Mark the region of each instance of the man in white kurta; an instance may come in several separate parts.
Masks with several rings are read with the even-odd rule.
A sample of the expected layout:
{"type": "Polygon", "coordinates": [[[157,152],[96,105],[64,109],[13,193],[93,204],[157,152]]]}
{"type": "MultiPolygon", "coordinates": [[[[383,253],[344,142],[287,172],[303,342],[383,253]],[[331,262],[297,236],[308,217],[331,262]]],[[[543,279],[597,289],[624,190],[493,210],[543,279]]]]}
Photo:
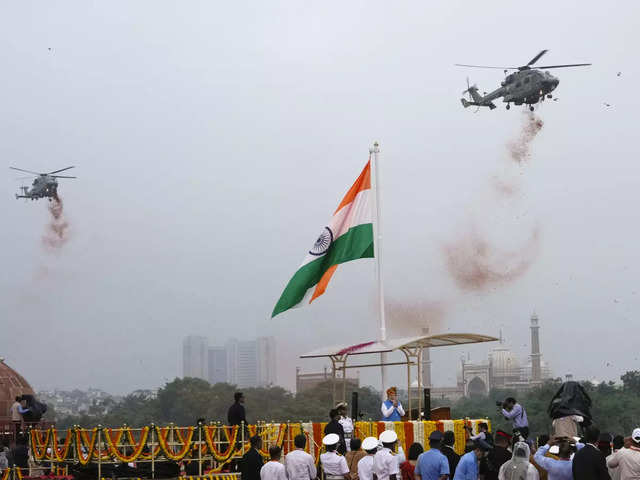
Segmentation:
{"type": "Polygon", "coordinates": [[[285,456],[285,462],[286,472],[289,480],[313,480],[316,478],[317,474],[315,463],[313,457],[308,453],[304,449],[306,445],[306,438],[304,434],[298,434],[294,439],[294,446],[297,447],[285,456]]]}
{"type": "Polygon", "coordinates": [[[260,471],[260,480],[287,480],[287,477],[284,464],[280,463],[281,453],[281,448],[278,446],[273,446],[269,448],[270,457],[270,461],[263,465],[260,471]]]}

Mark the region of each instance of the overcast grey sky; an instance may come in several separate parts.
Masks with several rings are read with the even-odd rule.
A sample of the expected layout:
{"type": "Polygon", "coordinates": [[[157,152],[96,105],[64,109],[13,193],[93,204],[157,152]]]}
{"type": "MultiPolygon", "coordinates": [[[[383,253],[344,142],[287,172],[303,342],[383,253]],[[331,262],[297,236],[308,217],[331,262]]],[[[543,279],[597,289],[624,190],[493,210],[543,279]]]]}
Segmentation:
{"type": "MultiPolygon", "coordinates": [[[[377,337],[372,260],[340,266],[326,294],[312,306],[269,319],[274,304],[308,248],[366,162],[369,145],[377,139],[382,148],[385,280],[388,297],[399,303],[439,302],[445,314],[434,330],[496,334],[502,326],[508,344],[521,355],[528,353],[528,318],[535,309],[540,318],[543,355],[558,376],[570,372],[581,378],[616,379],[622,372],[639,367],[637,314],[640,309],[637,208],[640,199],[637,131],[639,69],[635,47],[640,43],[638,2],[349,2],[5,1],[0,9],[0,155],[6,168],[0,191],[0,319],[0,353],[38,388],[97,386],[116,393],[157,386],[179,374],[180,339],[187,334],[205,334],[214,342],[272,334],[280,341],[278,382],[292,388],[297,364],[309,372],[323,364],[299,360],[298,354],[330,343],[359,342],[377,337]],[[502,71],[460,69],[453,62],[521,66],[543,48],[551,49],[541,64],[593,62],[593,67],[559,70],[558,102],[545,102],[538,114],[546,123],[533,143],[530,161],[519,167],[508,161],[506,143],[517,135],[523,119],[520,109],[464,110],[458,100],[468,77],[484,91],[497,87],[502,71]],[[443,246],[469,233],[472,225],[509,252],[538,231],[537,250],[530,268],[518,280],[479,292],[460,291],[446,270],[443,246]],[[55,253],[44,250],[40,241],[48,215],[45,202],[15,201],[18,184],[10,165],[44,172],[75,164],[78,180],[62,180],[60,190],[70,224],[70,241],[55,253]],[[492,179],[505,175],[520,182],[520,192],[508,199],[492,195],[492,179]]],[[[476,361],[485,358],[488,346],[433,351],[435,383],[453,384],[457,358],[469,350],[476,361]]],[[[377,371],[362,372],[363,382],[378,385],[377,371]]],[[[413,333],[400,324],[391,326],[392,334],[413,333]]],[[[393,370],[393,381],[404,385],[403,370],[393,370]]]]}

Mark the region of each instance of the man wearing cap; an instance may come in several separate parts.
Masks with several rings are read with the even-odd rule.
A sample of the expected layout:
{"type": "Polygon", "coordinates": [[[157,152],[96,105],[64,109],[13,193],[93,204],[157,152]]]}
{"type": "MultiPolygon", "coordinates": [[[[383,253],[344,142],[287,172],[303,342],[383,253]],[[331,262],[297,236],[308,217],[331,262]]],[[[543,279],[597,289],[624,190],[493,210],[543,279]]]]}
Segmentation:
{"type": "Polygon", "coordinates": [[[482,458],[486,456],[487,452],[492,448],[488,443],[481,439],[474,440],[474,450],[471,451],[462,456],[457,466],[453,480],[477,480],[479,475],[479,463],[482,458]]]}
{"type": "Polygon", "coordinates": [[[453,431],[448,430],[444,432],[442,444],[441,451],[447,458],[449,464],[450,476],[451,478],[455,473],[456,468],[461,456],[457,454],[454,449],[455,441],[455,435],[453,431]]]}
{"type": "Polygon", "coordinates": [[[486,461],[481,463],[481,473],[484,473],[485,480],[498,480],[498,474],[501,466],[506,462],[511,460],[512,455],[509,449],[512,440],[512,436],[503,430],[497,430],[495,435],[494,448],[487,453],[486,461]]]}
{"type": "Polygon", "coordinates": [[[357,467],[359,480],[374,480],[373,463],[374,465],[374,457],[377,452],[379,444],[378,440],[374,437],[366,437],[362,443],[362,449],[366,452],[366,456],[359,460],[357,467]]]}
{"type": "Polygon", "coordinates": [[[373,470],[378,480],[399,480],[399,462],[394,453],[394,451],[398,437],[394,430],[386,430],[380,434],[379,439],[382,444],[382,448],[375,454],[373,464],[373,470]]]}
{"type": "Polygon", "coordinates": [[[632,433],[631,438],[632,442],[628,448],[622,448],[610,456],[607,462],[607,466],[611,469],[617,469],[617,473],[621,480],[640,478],[640,428],[635,428],[632,433]]]}
{"type": "Polygon", "coordinates": [[[330,433],[323,438],[323,443],[326,449],[326,452],[320,455],[320,462],[324,475],[324,479],[331,480],[350,480],[349,469],[345,458],[337,453],[337,449],[341,438],[336,433],[330,433]]]}
{"type": "Polygon", "coordinates": [[[414,474],[415,480],[447,480],[450,474],[449,465],[447,458],[440,450],[441,445],[443,438],[442,432],[436,430],[430,434],[429,439],[430,449],[419,456],[415,467],[414,474]]]}
{"type": "Polygon", "coordinates": [[[386,391],[388,399],[383,402],[381,407],[382,417],[382,421],[402,421],[402,416],[404,416],[405,412],[401,404],[397,398],[397,387],[391,387],[386,391]]]}
{"type": "Polygon", "coordinates": [[[339,417],[338,422],[342,425],[343,429],[345,442],[347,451],[351,450],[350,449],[350,441],[353,435],[354,428],[353,421],[347,414],[347,408],[348,404],[345,402],[339,402],[335,407],[338,412],[339,417]]]}
{"type": "Polygon", "coordinates": [[[329,413],[330,420],[325,427],[324,431],[325,435],[333,433],[339,436],[339,444],[337,450],[338,453],[343,454],[346,452],[346,444],[343,426],[339,421],[340,416],[337,409],[332,409],[329,413]]]}

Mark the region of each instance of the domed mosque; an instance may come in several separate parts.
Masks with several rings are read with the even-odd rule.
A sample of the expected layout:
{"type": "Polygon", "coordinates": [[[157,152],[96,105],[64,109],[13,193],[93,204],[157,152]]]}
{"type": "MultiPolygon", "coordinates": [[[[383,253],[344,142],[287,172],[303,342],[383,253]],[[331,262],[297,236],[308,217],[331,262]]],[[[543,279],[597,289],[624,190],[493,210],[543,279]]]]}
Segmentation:
{"type": "Polygon", "coordinates": [[[4,362],[4,358],[0,358],[0,429],[3,424],[11,424],[10,408],[14,401],[16,396],[27,394],[34,395],[34,391],[24,377],[17,372],[4,362]]]}
{"type": "Polygon", "coordinates": [[[539,321],[535,312],[531,318],[531,354],[524,365],[515,353],[506,346],[500,334],[500,344],[489,351],[487,360],[475,363],[462,359],[458,370],[456,387],[432,387],[431,392],[434,397],[448,398],[454,400],[464,396],[487,396],[491,389],[498,388],[524,390],[539,384],[543,381],[552,377],[552,373],[548,365],[542,361],[542,355],[540,351],[539,330],[539,321]]]}

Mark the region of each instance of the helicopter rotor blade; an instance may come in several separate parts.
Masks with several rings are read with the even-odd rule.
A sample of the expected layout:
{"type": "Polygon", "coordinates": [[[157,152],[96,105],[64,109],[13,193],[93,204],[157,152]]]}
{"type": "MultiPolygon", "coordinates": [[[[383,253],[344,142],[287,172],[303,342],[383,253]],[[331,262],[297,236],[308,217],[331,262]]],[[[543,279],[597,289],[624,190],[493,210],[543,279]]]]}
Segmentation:
{"type": "Polygon", "coordinates": [[[543,50],[534,57],[531,61],[527,63],[527,66],[531,66],[532,65],[539,60],[542,56],[548,52],[548,50],[546,49],[544,50],[543,50]]]}
{"type": "Polygon", "coordinates": [[[572,67],[585,66],[589,66],[593,64],[589,63],[582,63],[580,64],[567,64],[561,65],[541,66],[536,68],[540,69],[544,69],[561,68],[572,67]]]}
{"type": "Polygon", "coordinates": [[[72,176],[67,176],[53,175],[49,175],[50,177],[55,178],[64,178],[71,179],[75,179],[78,177],[72,176]]]}
{"type": "Polygon", "coordinates": [[[29,180],[33,177],[27,176],[23,176],[25,177],[16,177],[15,180],[29,180]]]}
{"type": "Polygon", "coordinates": [[[57,173],[73,168],[75,168],[74,166],[71,166],[58,170],[46,173],[49,175],[57,173]]]}
{"type": "Polygon", "coordinates": [[[29,173],[35,175],[41,175],[41,173],[37,172],[35,172],[27,170],[14,167],[8,167],[11,169],[23,172],[29,173]]]}
{"type": "Polygon", "coordinates": [[[518,70],[518,67],[508,67],[488,66],[475,65],[463,64],[454,64],[454,66],[468,67],[475,68],[499,69],[506,70],[518,70]]]}

